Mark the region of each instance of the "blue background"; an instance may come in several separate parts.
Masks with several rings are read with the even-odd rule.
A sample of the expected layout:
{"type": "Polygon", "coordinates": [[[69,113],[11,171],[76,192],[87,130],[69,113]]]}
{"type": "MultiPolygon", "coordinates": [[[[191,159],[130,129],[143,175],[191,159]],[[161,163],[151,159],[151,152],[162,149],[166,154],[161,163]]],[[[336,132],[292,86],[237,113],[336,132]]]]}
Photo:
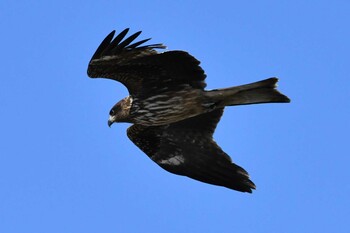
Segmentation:
{"type": "Polygon", "coordinates": [[[350,1],[282,1],[140,1],[14,1],[2,0],[0,4],[1,51],[0,120],[0,232],[12,233],[33,232],[37,233],[76,232],[210,232],[349,232],[350,201],[349,166],[349,107],[350,1]],[[125,131],[129,124],[114,125],[111,129],[107,127],[108,112],[115,103],[128,94],[126,88],[119,83],[104,79],[92,80],[86,74],[88,61],[103,38],[114,29],[120,31],[130,26],[132,33],[142,29],[141,39],[152,37],[152,42],[166,44],[169,50],[179,49],[188,51],[199,59],[208,76],[208,89],[244,84],[274,76],[280,77],[279,89],[292,99],[292,103],[233,107],[227,108],[215,134],[215,139],[236,163],[247,169],[258,188],[253,194],[246,194],[194,181],[187,178],[173,175],[161,169],[128,140],[125,131]]]}

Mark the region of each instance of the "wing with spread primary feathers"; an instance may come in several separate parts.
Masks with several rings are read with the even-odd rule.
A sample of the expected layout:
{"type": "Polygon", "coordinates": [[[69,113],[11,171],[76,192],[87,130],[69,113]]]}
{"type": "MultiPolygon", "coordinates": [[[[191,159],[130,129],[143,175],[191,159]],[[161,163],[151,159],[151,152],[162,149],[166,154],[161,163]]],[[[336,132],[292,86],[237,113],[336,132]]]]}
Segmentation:
{"type": "Polygon", "coordinates": [[[100,77],[118,81],[125,85],[131,95],[141,95],[145,94],[177,87],[181,88],[182,85],[189,85],[194,88],[198,88],[202,89],[206,86],[205,81],[206,76],[202,68],[199,66],[200,62],[188,53],[183,51],[170,51],[161,53],[157,53],[157,49],[164,49],[165,45],[159,44],[142,45],[150,39],[146,39],[132,43],[141,33],[140,31],[124,39],[130,29],[126,29],[114,38],[115,31],[112,31],[102,42],[90,60],[87,73],[89,77],[94,78],[100,77]]]}
{"type": "Polygon", "coordinates": [[[250,180],[247,172],[242,168],[232,162],[230,157],[216,144],[212,137],[216,127],[223,113],[223,109],[218,109],[211,112],[207,113],[175,123],[169,125],[163,126],[148,127],[139,125],[134,125],[129,128],[127,133],[131,141],[135,144],[155,162],[164,169],[172,173],[186,176],[207,183],[222,186],[239,191],[251,193],[255,187],[254,183],[250,180]]]}

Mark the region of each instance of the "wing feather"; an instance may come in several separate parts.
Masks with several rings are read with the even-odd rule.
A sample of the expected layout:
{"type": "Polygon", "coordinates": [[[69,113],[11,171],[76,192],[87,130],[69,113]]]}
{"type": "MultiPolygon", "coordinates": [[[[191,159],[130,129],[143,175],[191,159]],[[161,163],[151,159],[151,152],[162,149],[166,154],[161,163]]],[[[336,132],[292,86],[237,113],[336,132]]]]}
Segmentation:
{"type": "Polygon", "coordinates": [[[114,50],[124,38],[125,37],[129,30],[129,28],[126,28],[111,41],[109,45],[106,47],[101,55],[101,57],[104,56],[112,55],[113,48],[114,50]]]}
{"type": "MultiPolygon", "coordinates": [[[[132,49],[134,49],[140,45],[150,40],[152,38],[147,38],[149,39],[145,39],[138,42],[136,42],[132,44],[127,46],[127,48],[132,49]]],[[[149,46],[155,46],[153,45],[146,45],[149,46]]],[[[138,47],[141,48],[143,47],[138,47]]]]}
{"type": "Polygon", "coordinates": [[[239,191],[251,193],[255,187],[254,183],[250,180],[247,172],[242,168],[232,162],[230,157],[216,144],[212,137],[217,124],[221,117],[224,109],[219,109],[212,112],[204,114],[175,123],[170,125],[153,127],[149,127],[138,125],[131,126],[128,130],[128,137],[155,162],[164,169],[172,173],[186,176],[207,183],[222,186],[239,191]]]}
{"type": "Polygon", "coordinates": [[[141,31],[139,31],[130,36],[120,43],[115,46],[114,47],[111,51],[112,55],[113,54],[119,53],[122,50],[127,48],[128,45],[138,37],[141,33],[141,31]]]}
{"type": "Polygon", "coordinates": [[[114,36],[115,32],[115,30],[114,29],[111,33],[106,36],[106,37],[101,43],[92,57],[91,60],[93,60],[101,57],[103,53],[110,44],[114,36]]]}
{"type": "Polygon", "coordinates": [[[154,44],[144,45],[150,38],[131,43],[141,34],[141,31],[135,33],[128,37],[126,36],[130,29],[126,28],[113,39],[116,31],[113,31],[103,40],[90,61],[87,72],[89,77],[95,78],[100,77],[118,81],[125,85],[131,95],[147,95],[148,93],[157,94],[153,91],[175,88],[179,86],[188,85],[194,88],[199,88],[203,89],[206,85],[204,81],[206,77],[201,67],[199,66],[200,62],[188,53],[183,51],[171,51],[158,54],[157,50],[166,48],[163,44],[154,44]]]}

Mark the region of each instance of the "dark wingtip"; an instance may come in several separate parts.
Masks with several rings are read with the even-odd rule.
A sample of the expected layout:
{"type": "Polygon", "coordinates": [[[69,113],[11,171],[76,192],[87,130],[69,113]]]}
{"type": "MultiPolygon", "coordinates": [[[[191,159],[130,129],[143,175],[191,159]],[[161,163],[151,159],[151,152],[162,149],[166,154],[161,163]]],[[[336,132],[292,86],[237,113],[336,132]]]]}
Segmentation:
{"type": "Polygon", "coordinates": [[[131,50],[136,49],[164,49],[167,47],[162,44],[154,44],[139,46],[140,45],[150,40],[150,38],[139,41],[132,44],[130,43],[133,41],[143,32],[139,31],[126,38],[123,42],[123,40],[129,31],[128,27],[121,32],[113,39],[114,36],[116,31],[114,30],[106,36],[106,37],[101,43],[92,57],[91,60],[97,59],[102,57],[105,56],[116,54],[125,49],[131,50]]]}
{"type": "Polygon", "coordinates": [[[109,33],[101,43],[95,52],[91,59],[92,60],[100,56],[103,51],[108,47],[114,36],[116,31],[114,29],[113,31],[109,33]]]}
{"type": "Polygon", "coordinates": [[[285,103],[290,103],[291,101],[291,99],[286,96],[283,97],[285,97],[284,100],[285,103]]]}
{"type": "Polygon", "coordinates": [[[256,185],[250,180],[248,180],[246,184],[247,186],[247,188],[246,192],[251,193],[252,193],[253,190],[256,190],[256,185]]]}
{"type": "Polygon", "coordinates": [[[238,187],[234,187],[238,189],[234,189],[239,191],[251,193],[253,192],[251,191],[256,189],[256,186],[250,179],[248,172],[241,167],[237,165],[236,166],[237,172],[240,177],[242,177],[238,179],[241,180],[239,183],[238,187]]]}
{"type": "MultiPolygon", "coordinates": [[[[117,52],[123,49],[127,46],[134,40],[143,32],[141,31],[139,31],[135,33],[130,36],[123,41],[122,42],[118,40],[118,44],[115,47],[113,46],[111,51],[109,52],[112,53],[112,54],[117,52]]],[[[114,43],[114,42],[115,41],[111,42],[114,43]]]]}

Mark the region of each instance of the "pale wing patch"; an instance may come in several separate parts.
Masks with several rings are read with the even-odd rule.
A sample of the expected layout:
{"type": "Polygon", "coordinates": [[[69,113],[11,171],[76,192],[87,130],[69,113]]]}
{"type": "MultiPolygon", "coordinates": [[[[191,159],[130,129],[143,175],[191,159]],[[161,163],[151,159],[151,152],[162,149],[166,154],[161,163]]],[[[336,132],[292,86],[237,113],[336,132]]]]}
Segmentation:
{"type": "Polygon", "coordinates": [[[184,163],[184,157],[180,155],[178,155],[173,157],[172,157],[168,159],[160,160],[159,159],[158,163],[163,164],[173,165],[177,166],[183,163],[184,163]]]}

